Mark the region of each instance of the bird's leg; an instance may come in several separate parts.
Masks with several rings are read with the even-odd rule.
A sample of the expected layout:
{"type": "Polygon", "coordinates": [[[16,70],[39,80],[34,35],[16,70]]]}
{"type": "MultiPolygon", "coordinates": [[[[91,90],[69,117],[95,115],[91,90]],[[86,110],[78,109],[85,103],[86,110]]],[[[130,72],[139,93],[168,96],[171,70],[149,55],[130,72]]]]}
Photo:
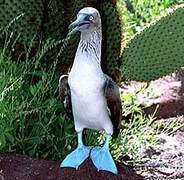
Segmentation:
{"type": "Polygon", "coordinates": [[[78,139],[78,147],[83,147],[84,146],[82,138],[82,131],[81,131],[77,133],[78,139]]]}
{"type": "Polygon", "coordinates": [[[78,137],[78,145],[76,149],[72,152],[66,156],[66,157],[63,161],[60,166],[63,167],[72,167],[78,169],[79,166],[88,158],[90,151],[91,148],[86,146],[84,146],[82,139],[82,131],[77,133],[78,137]]]}
{"type": "Polygon", "coordinates": [[[106,135],[106,140],[104,144],[104,146],[100,147],[94,147],[91,151],[90,157],[91,157],[93,163],[96,167],[98,171],[101,170],[109,171],[115,174],[117,174],[117,169],[114,161],[110,153],[109,148],[109,142],[111,138],[111,135],[109,134],[106,135]]]}

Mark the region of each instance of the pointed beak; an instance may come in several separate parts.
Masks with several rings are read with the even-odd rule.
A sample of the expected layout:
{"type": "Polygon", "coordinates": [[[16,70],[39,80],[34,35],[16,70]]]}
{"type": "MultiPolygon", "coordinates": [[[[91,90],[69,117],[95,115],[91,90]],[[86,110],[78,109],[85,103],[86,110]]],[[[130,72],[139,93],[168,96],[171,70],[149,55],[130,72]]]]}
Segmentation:
{"type": "Polygon", "coordinates": [[[79,15],[77,19],[69,25],[69,31],[68,35],[74,34],[75,33],[81,30],[81,28],[85,25],[89,25],[90,23],[90,21],[89,20],[85,20],[85,17],[87,16],[83,15],[79,15]]]}

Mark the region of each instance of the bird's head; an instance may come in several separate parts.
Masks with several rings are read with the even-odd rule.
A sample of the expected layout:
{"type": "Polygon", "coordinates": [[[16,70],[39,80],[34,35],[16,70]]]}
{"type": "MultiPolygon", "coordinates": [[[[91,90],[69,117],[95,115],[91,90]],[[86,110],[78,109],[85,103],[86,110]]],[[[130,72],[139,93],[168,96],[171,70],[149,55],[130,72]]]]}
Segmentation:
{"type": "Polygon", "coordinates": [[[97,9],[90,7],[86,7],[82,9],[81,9],[77,15],[77,19],[73,22],[70,24],[69,29],[70,30],[69,34],[72,34],[78,31],[83,32],[91,32],[101,27],[101,20],[100,15],[97,9]]]}

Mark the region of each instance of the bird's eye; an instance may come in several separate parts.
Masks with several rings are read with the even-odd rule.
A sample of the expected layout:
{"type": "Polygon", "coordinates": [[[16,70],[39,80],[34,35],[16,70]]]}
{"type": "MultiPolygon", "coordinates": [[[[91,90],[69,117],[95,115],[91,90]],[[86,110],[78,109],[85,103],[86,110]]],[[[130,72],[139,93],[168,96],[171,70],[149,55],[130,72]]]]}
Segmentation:
{"type": "Polygon", "coordinates": [[[91,21],[95,18],[91,15],[90,17],[89,17],[90,22],[91,21]]]}

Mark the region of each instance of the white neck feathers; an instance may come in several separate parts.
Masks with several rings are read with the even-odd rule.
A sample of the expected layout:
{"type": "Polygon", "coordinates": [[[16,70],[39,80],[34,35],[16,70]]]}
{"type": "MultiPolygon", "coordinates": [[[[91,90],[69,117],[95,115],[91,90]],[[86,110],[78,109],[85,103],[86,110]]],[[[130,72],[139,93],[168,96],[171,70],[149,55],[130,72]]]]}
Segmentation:
{"type": "Polygon", "coordinates": [[[83,53],[88,56],[93,57],[92,59],[95,59],[100,65],[101,59],[101,47],[102,35],[101,28],[97,28],[99,29],[96,29],[92,32],[82,32],[81,35],[80,41],[78,46],[77,53],[78,54],[82,55],[83,53]]]}

